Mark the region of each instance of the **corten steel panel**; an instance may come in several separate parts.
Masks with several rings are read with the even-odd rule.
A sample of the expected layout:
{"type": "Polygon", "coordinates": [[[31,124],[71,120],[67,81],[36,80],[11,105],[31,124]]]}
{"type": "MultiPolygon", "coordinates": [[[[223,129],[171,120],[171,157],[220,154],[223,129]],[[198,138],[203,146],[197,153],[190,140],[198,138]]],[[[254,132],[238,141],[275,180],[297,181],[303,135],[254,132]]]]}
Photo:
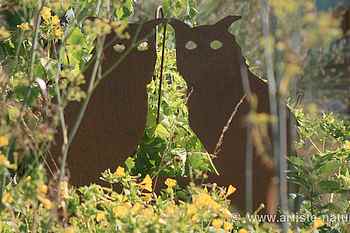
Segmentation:
{"type": "MultiPolygon", "coordinates": [[[[107,169],[115,170],[117,166],[122,164],[127,158],[135,152],[138,144],[142,138],[146,124],[148,100],[146,86],[152,79],[155,67],[156,61],[155,26],[160,22],[158,19],[144,23],[140,30],[140,24],[129,24],[126,30],[130,36],[130,39],[121,39],[113,32],[106,36],[105,47],[103,52],[102,67],[102,73],[114,65],[128,49],[137,35],[137,42],[148,42],[148,49],[145,51],[141,51],[136,47],[129,52],[119,65],[108,75],[102,80],[95,90],[88,105],[86,112],[76,135],[69,150],[67,162],[70,176],[70,182],[75,185],[87,185],[91,183],[102,183],[99,179],[101,173],[107,169]],[[121,52],[122,46],[125,46],[125,50],[121,52]],[[114,49],[118,43],[117,49],[114,49]]],[[[65,110],[65,116],[69,129],[71,129],[76,119],[81,107],[81,103],[71,103],[65,110]]],[[[60,132],[52,152],[57,164],[60,164],[62,137],[60,132]]],[[[86,91],[90,79],[93,67],[95,62],[93,61],[89,66],[85,74],[87,84],[83,87],[86,91]]]]}
{"type": "MultiPolygon", "coordinates": [[[[214,25],[205,25],[192,28],[178,20],[174,19],[169,22],[175,30],[177,67],[187,84],[189,92],[188,106],[190,126],[202,142],[209,153],[214,153],[221,134],[235,107],[245,93],[243,87],[240,69],[241,50],[234,37],[228,30],[232,23],[241,17],[231,16],[225,18],[214,25]],[[213,49],[210,44],[214,41],[222,42],[222,47],[213,49]]],[[[211,175],[208,182],[213,182],[225,186],[232,184],[237,187],[237,192],[231,196],[233,203],[243,211],[245,207],[245,172],[246,126],[244,122],[249,111],[249,104],[244,100],[224,137],[221,150],[213,161],[221,176],[211,175]]],[[[273,211],[276,204],[277,187],[273,185],[274,169],[272,165],[266,164],[254,150],[253,169],[253,208],[257,209],[260,203],[268,204],[268,210],[273,211]]],[[[249,80],[252,91],[258,98],[258,113],[269,113],[268,86],[264,82],[248,71],[249,80]]]]}

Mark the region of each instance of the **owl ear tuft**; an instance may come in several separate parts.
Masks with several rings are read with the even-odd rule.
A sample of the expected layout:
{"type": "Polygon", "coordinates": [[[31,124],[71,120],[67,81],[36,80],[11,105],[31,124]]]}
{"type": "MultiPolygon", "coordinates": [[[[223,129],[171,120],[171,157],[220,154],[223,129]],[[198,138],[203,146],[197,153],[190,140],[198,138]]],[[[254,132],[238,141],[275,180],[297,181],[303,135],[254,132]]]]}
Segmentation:
{"type": "Polygon", "coordinates": [[[219,26],[220,25],[222,27],[226,27],[224,28],[229,29],[230,26],[236,21],[242,18],[240,17],[242,16],[228,16],[224,18],[217,23],[215,24],[219,26]]]}
{"type": "Polygon", "coordinates": [[[183,22],[177,19],[173,18],[171,18],[168,22],[175,30],[177,32],[186,32],[190,30],[191,28],[190,26],[183,22]]]}

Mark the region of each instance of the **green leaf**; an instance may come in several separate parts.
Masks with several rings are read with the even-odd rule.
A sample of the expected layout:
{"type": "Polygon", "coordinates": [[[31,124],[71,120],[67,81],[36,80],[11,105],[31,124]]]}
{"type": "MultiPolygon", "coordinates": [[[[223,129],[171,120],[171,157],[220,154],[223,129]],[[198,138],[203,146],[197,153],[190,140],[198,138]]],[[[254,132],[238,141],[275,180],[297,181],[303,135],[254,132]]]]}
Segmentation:
{"type": "Polygon", "coordinates": [[[318,174],[324,177],[326,177],[334,173],[335,172],[336,172],[340,165],[338,161],[336,160],[332,160],[334,161],[330,161],[322,166],[322,167],[319,168],[317,172],[318,172],[318,174]]]}
{"type": "Polygon", "coordinates": [[[156,128],[154,133],[155,135],[155,136],[165,139],[169,137],[170,135],[169,131],[161,124],[158,124],[156,128]]]}
{"type": "Polygon", "coordinates": [[[20,111],[17,107],[11,106],[9,106],[8,111],[9,120],[12,121],[13,121],[17,120],[20,113],[20,111]]]}
{"type": "Polygon", "coordinates": [[[125,165],[126,165],[128,170],[130,171],[134,168],[136,164],[133,158],[131,157],[130,157],[125,161],[125,165]]]}
{"type": "Polygon", "coordinates": [[[68,45],[80,45],[82,44],[84,39],[83,34],[80,30],[79,28],[74,28],[72,31],[70,36],[68,37],[67,42],[68,45]]]}
{"type": "Polygon", "coordinates": [[[301,157],[293,156],[295,157],[290,157],[289,160],[292,164],[298,167],[303,167],[304,165],[304,161],[301,157]]]}
{"type": "Polygon", "coordinates": [[[325,180],[327,181],[321,181],[319,184],[320,189],[324,192],[326,193],[330,193],[339,191],[341,188],[340,184],[338,182],[330,180],[325,180]]]}
{"type": "Polygon", "coordinates": [[[207,158],[204,153],[200,152],[194,152],[193,154],[192,152],[188,158],[190,166],[194,169],[202,170],[207,171],[209,170],[209,164],[207,160],[207,158]]]}
{"type": "Polygon", "coordinates": [[[45,68],[39,63],[35,65],[34,68],[34,77],[39,78],[37,77],[41,78],[44,78],[46,74],[45,68]]]}

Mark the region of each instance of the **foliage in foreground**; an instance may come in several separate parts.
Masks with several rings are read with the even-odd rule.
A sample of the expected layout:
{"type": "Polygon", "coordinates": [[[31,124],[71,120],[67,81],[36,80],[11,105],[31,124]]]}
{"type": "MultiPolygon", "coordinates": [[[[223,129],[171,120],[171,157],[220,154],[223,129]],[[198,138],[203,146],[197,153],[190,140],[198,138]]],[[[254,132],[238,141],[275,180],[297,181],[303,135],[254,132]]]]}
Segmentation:
{"type": "MultiPolygon", "coordinates": [[[[277,226],[272,224],[262,224],[252,216],[246,218],[242,217],[237,213],[231,212],[227,198],[231,195],[235,195],[235,189],[232,185],[226,188],[214,186],[203,188],[188,186],[185,200],[180,200],[176,194],[179,190],[175,180],[169,179],[165,181],[166,187],[158,196],[152,192],[152,180],[148,175],[143,179],[130,175],[123,167],[118,167],[115,172],[106,171],[103,175],[103,179],[114,185],[119,184],[120,192],[113,191],[113,189],[94,185],[77,189],[69,187],[66,182],[61,182],[59,191],[52,184],[46,185],[43,179],[42,170],[37,170],[36,177],[28,176],[15,185],[9,185],[2,199],[5,208],[0,215],[1,224],[0,228],[1,232],[62,232],[66,233],[79,232],[197,232],[236,232],[245,233],[249,230],[256,232],[278,232],[277,226]]],[[[324,227],[324,222],[320,219],[316,219],[312,222],[305,223],[303,232],[313,232],[324,227]]]]}
{"type": "MultiPolygon", "coordinates": [[[[256,211],[257,216],[241,216],[230,207],[227,197],[235,194],[235,186],[219,187],[214,184],[200,187],[191,185],[184,189],[177,184],[176,180],[168,179],[164,182],[164,188],[159,195],[153,194],[154,181],[148,174],[144,177],[131,175],[130,171],[134,169],[135,164],[129,162],[127,168],[119,167],[114,171],[106,171],[101,178],[109,184],[105,187],[94,185],[79,188],[69,187],[66,181],[59,183],[47,183],[46,177],[41,166],[31,172],[31,176],[24,177],[18,181],[14,180],[7,186],[2,198],[3,208],[0,215],[1,232],[127,232],[276,232],[280,232],[276,224],[262,224],[263,215],[259,215],[261,209],[256,211]]],[[[304,161],[298,157],[290,157],[292,171],[289,176],[290,181],[297,183],[301,189],[294,197],[301,196],[300,207],[296,214],[305,219],[289,219],[292,230],[298,228],[305,232],[346,232],[348,228],[347,222],[325,222],[326,216],[330,214],[345,214],[349,208],[348,193],[350,189],[348,167],[350,155],[350,143],[347,139],[350,125],[338,120],[332,115],[307,117],[299,110],[296,115],[299,123],[300,142],[305,144],[307,140],[313,140],[313,147],[317,147],[315,143],[329,140],[330,147],[325,145],[323,151],[317,152],[310,156],[305,155],[304,161]]],[[[3,156],[1,162],[2,169],[12,167],[12,164],[3,156]]],[[[8,147],[8,140],[2,136],[0,141],[1,149],[8,147]]],[[[279,221],[283,216],[274,216],[273,222],[279,221]]]]}

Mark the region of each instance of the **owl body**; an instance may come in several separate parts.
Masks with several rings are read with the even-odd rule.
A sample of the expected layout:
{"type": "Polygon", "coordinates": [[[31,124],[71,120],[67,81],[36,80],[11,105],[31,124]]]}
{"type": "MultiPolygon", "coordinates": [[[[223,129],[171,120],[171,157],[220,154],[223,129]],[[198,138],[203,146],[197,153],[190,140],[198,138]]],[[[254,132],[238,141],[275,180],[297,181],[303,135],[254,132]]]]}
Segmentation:
{"type": "MultiPolygon", "coordinates": [[[[226,18],[214,25],[201,26],[193,28],[177,20],[172,20],[170,24],[174,27],[176,34],[177,66],[179,71],[187,83],[189,95],[188,99],[189,119],[190,127],[199,138],[208,152],[214,154],[224,128],[227,124],[236,106],[245,94],[243,87],[240,67],[241,51],[233,36],[228,30],[230,25],[239,18],[234,16],[226,18]]],[[[247,115],[250,110],[249,103],[245,100],[238,110],[224,136],[223,142],[217,155],[213,161],[220,175],[211,174],[207,181],[223,186],[233,185],[237,187],[237,192],[231,198],[233,204],[241,210],[245,210],[245,163],[247,132],[247,115]]],[[[276,187],[273,183],[274,173],[274,168],[264,163],[261,156],[254,149],[253,164],[253,207],[256,208],[262,203],[272,210],[276,205],[276,187]]],[[[249,81],[252,92],[258,97],[258,113],[269,113],[268,85],[248,71],[249,81]]]]}
{"type": "MultiPolygon", "coordinates": [[[[70,182],[75,185],[87,185],[91,183],[102,183],[99,178],[102,172],[108,169],[113,170],[124,162],[126,158],[134,153],[143,135],[146,123],[148,105],[147,96],[147,85],[152,79],[156,61],[155,29],[156,21],[149,21],[142,25],[136,24],[129,24],[126,30],[131,38],[120,38],[113,32],[106,36],[102,59],[102,74],[117,63],[120,64],[102,80],[94,91],[76,135],[69,149],[67,163],[70,176],[70,182]],[[134,40],[137,43],[132,50],[128,51],[134,40]]],[[[75,123],[81,107],[81,103],[72,103],[64,110],[69,132],[75,123]]],[[[57,143],[53,150],[56,163],[60,163],[60,150],[62,143],[62,136],[58,134],[57,143]]],[[[92,70],[95,62],[92,62],[85,73],[86,81],[85,91],[91,78],[92,70]]]]}

